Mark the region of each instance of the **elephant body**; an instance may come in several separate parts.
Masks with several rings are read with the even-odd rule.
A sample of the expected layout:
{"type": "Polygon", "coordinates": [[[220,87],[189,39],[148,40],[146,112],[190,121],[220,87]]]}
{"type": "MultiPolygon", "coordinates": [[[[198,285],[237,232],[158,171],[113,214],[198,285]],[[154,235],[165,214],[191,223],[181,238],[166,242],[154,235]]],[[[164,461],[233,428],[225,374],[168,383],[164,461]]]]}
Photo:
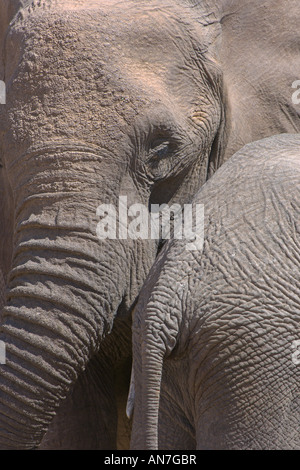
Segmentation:
{"type": "MultiPolygon", "coordinates": [[[[300,61],[297,49],[299,8],[298,0],[274,1],[216,1],[120,0],[0,0],[0,80],[6,81],[6,105],[0,105],[0,270],[6,286],[2,288],[1,339],[6,343],[7,360],[0,373],[0,448],[35,448],[49,430],[42,446],[56,448],[115,448],[118,425],[118,409],[122,409],[127,391],[131,351],[131,312],[157,254],[159,240],[125,239],[99,239],[97,235],[97,207],[101,204],[118,205],[119,195],[127,196],[129,204],[188,203],[216,169],[247,142],[281,132],[300,132],[298,111],[291,101],[291,85],[300,75],[300,61]]],[[[120,431],[126,442],[129,433],[126,423],[120,431]]]]}
{"type": "Polygon", "coordinates": [[[300,136],[281,135],[247,145],[224,164],[197,194],[193,204],[203,204],[205,209],[204,242],[202,251],[187,251],[185,240],[172,240],[165,246],[154,265],[142,291],[135,311],[133,329],[135,401],[132,448],[189,449],[300,449],[299,423],[300,419],[299,385],[300,369],[292,360],[293,342],[299,340],[300,306],[299,232],[300,200],[300,136]]]}

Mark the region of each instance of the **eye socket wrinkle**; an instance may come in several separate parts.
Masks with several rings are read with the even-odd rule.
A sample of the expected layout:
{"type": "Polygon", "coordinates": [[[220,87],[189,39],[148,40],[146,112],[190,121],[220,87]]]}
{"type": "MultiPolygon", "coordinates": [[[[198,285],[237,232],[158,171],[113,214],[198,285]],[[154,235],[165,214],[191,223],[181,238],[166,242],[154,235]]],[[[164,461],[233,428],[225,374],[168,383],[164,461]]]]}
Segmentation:
{"type": "Polygon", "coordinates": [[[150,146],[150,150],[156,150],[160,147],[169,145],[170,144],[170,140],[166,137],[158,137],[160,138],[155,138],[155,139],[151,141],[150,146]]]}

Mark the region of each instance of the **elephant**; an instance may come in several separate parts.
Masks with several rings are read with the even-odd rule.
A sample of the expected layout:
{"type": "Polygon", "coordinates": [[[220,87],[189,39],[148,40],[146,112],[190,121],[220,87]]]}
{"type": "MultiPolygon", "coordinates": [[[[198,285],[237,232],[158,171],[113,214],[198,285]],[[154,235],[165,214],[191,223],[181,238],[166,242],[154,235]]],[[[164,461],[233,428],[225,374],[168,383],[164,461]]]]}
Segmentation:
{"type": "Polygon", "coordinates": [[[201,249],[188,250],[186,239],[171,239],[165,244],[152,268],[141,292],[134,313],[133,325],[134,413],[131,449],[232,450],[300,449],[300,410],[299,391],[300,369],[292,356],[293,341],[299,341],[300,309],[300,245],[299,241],[300,199],[300,135],[281,134],[246,145],[221,166],[194,198],[193,205],[204,205],[204,239],[201,249]]]}
{"type": "Polygon", "coordinates": [[[298,133],[300,128],[299,114],[291,99],[292,84],[300,75],[300,58],[296,47],[300,7],[297,0],[205,1],[181,0],[0,0],[0,79],[6,83],[6,104],[0,106],[0,239],[0,271],[2,276],[0,339],[6,346],[6,363],[0,367],[0,448],[11,449],[54,448],[93,448],[108,449],[127,445],[130,426],[122,423],[131,368],[131,316],[141,289],[162,245],[160,239],[98,238],[98,206],[108,204],[118,207],[120,196],[127,197],[128,204],[142,204],[150,209],[152,205],[188,203],[217,169],[246,143],[280,133],[298,133]],[[119,433],[124,444],[117,444],[119,433]]]}

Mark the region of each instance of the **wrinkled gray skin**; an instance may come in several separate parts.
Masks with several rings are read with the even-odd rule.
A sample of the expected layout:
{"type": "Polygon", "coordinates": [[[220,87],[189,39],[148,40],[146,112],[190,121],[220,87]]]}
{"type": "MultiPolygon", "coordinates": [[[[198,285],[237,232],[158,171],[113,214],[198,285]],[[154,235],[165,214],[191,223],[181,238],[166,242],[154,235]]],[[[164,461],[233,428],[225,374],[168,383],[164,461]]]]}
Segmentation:
{"type": "Polygon", "coordinates": [[[292,341],[300,339],[300,185],[300,136],[283,135],[262,140],[246,146],[221,167],[203,187],[195,198],[194,204],[204,204],[205,214],[203,251],[187,251],[185,240],[173,240],[167,243],[157,259],[143,288],[134,314],[133,327],[133,350],[135,385],[135,399],[132,444],[132,449],[285,449],[300,449],[300,408],[299,393],[300,367],[292,362],[292,341]]]}
{"type": "Polygon", "coordinates": [[[157,0],[40,1],[0,0],[0,78],[7,84],[7,105],[0,107],[1,166],[0,173],[1,210],[0,265],[7,291],[1,317],[1,338],[7,344],[7,364],[1,367],[0,386],[0,448],[32,448],[39,444],[53,417],[57,415],[43,445],[54,448],[114,448],[116,444],[117,408],[124,407],[130,364],[130,316],[132,307],[157,253],[157,243],[153,241],[112,240],[101,243],[96,236],[96,208],[101,203],[117,204],[118,195],[128,195],[128,203],[188,202],[218,166],[245,143],[275,133],[300,131],[299,119],[291,100],[291,83],[300,76],[300,58],[297,50],[299,1],[228,1],[209,2],[157,0]]]}

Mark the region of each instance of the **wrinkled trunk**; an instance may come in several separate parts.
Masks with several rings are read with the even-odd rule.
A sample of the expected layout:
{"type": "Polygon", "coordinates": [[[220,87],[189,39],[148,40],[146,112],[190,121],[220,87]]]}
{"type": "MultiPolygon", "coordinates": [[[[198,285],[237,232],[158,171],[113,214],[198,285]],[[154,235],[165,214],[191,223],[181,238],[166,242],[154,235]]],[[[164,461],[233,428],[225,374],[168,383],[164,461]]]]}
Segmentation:
{"type": "Polygon", "coordinates": [[[143,437],[140,443],[140,449],[151,450],[158,450],[158,425],[159,409],[161,385],[163,362],[163,355],[159,352],[155,350],[151,352],[149,351],[143,364],[143,372],[142,391],[144,398],[144,405],[142,408],[143,437]]]}
{"type": "MultiPolygon", "coordinates": [[[[32,167],[41,167],[33,179],[22,179],[22,167],[19,163],[19,174],[14,177],[14,187],[18,189],[16,201],[15,246],[12,269],[10,274],[6,304],[2,312],[1,339],[6,345],[6,364],[1,366],[0,393],[0,448],[33,448],[39,443],[61,400],[65,398],[70,388],[99,346],[100,341],[111,328],[114,315],[123,297],[128,261],[122,249],[117,240],[110,240],[105,243],[98,241],[96,233],[97,186],[90,176],[79,172],[59,178],[56,170],[56,181],[51,180],[51,168],[45,155],[30,161],[32,167]]],[[[64,154],[64,165],[77,157],[74,151],[71,158],[64,154]]]]}
{"type": "MultiPolygon", "coordinates": [[[[134,331],[133,337],[134,377],[134,386],[135,390],[133,431],[131,444],[131,448],[137,450],[158,450],[158,429],[160,398],[163,366],[164,359],[169,355],[176,343],[176,333],[173,329],[174,336],[167,330],[168,326],[166,320],[158,309],[150,310],[150,315],[148,311],[142,313],[148,318],[145,323],[138,332],[134,331]]],[[[139,314],[137,311],[137,318],[139,314]]]]}
{"type": "MultiPolygon", "coordinates": [[[[158,434],[160,398],[163,373],[163,364],[166,358],[169,357],[178,342],[178,334],[182,329],[182,318],[181,303],[178,299],[179,286],[172,284],[159,284],[162,266],[166,269],[166,254],[168,250],[168,244],[166,244],[156,261],[145,283],[133,315],[133,340],[134,402],[131,395],[128,410],[133,407],[133,426],[131,444],[131,449],[142,450],[154,450],[158,449],[159,438],[158,434]]],[[[178,269],[176,264],[173,269],[178,269]]]]}
{"type": "Polygon", "coordinates": [[[127,405],[127,414],[129,418],[135,409],[134,415],[133,430],[131,438],[131,449],[136,450],[158,450],[158,428],[159,410],[163,363],[164,356],[163,353],[157,351],[156,346],[144,352],[143,358],[141,362],[137,360],[138,355],[134,352],[134,367],[132,371],[131,385],[127,405]]]}

